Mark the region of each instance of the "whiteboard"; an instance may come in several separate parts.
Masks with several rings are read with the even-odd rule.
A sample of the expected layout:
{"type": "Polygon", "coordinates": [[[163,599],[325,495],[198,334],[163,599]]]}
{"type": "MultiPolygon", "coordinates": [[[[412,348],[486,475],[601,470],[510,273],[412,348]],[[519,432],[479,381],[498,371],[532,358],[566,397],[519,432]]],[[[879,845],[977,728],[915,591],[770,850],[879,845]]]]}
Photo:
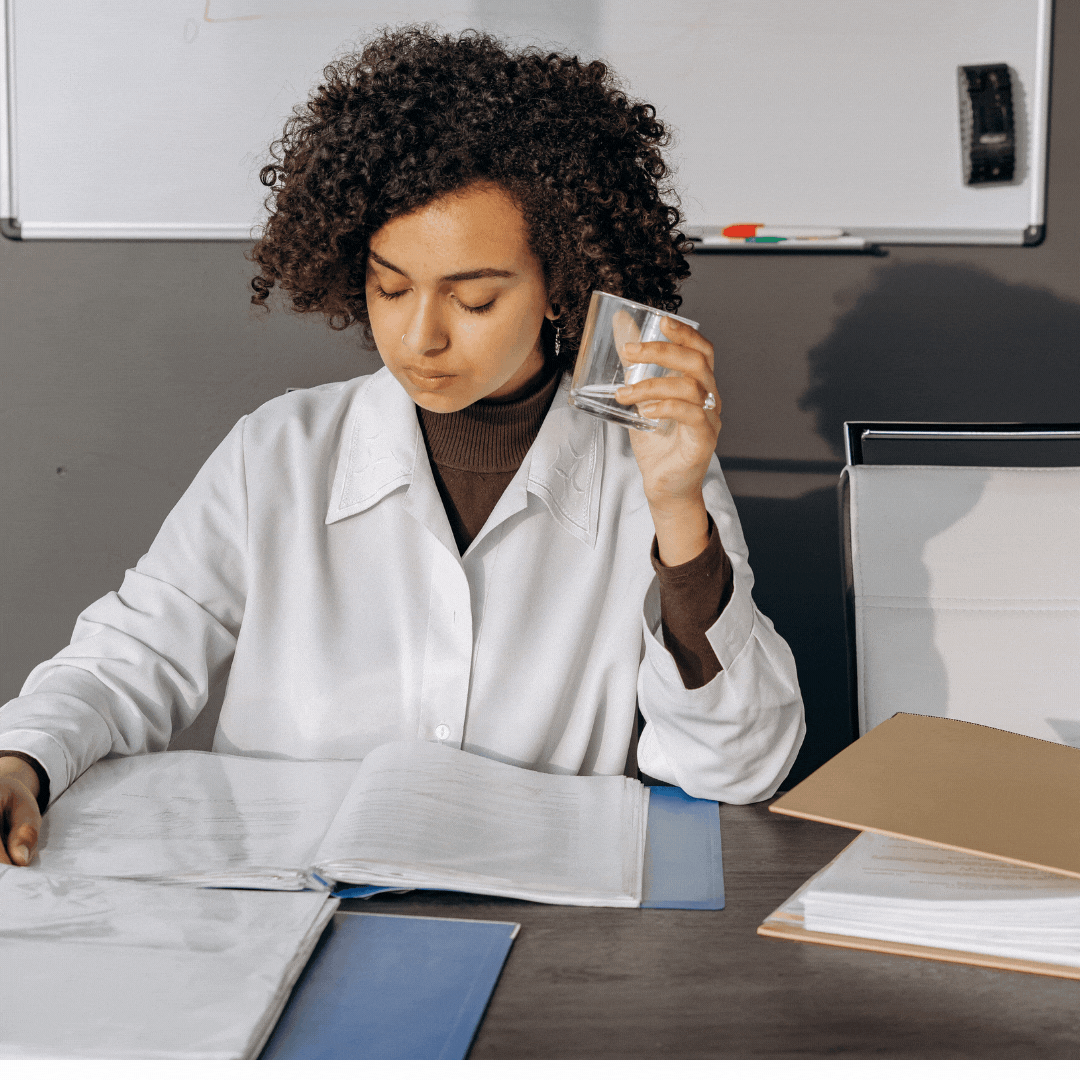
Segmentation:
{"type": "Polygon", "coordinates": [[[382,25],[427,21],[451,32],[476,26],[527,44],[555,46],[609,61],[633,95],[654,103],[677,137],[670,155],[684,212],[692,228],[748,221],[840,227],[874,242],[1031,243],[1041,238],[1044,209],[1052,0],[588,0],[6,0],[0,138],[0,213],[6,235],[24,238],[247,239],[257,234],[265,195],[257,174],[289,111],[318,83],[322,66],[382,25]],[[966,186],[962,176],[958,65],[1007,63],[1011,69],[1018,138],[1017,171],[1012,183],[966,186]]]}

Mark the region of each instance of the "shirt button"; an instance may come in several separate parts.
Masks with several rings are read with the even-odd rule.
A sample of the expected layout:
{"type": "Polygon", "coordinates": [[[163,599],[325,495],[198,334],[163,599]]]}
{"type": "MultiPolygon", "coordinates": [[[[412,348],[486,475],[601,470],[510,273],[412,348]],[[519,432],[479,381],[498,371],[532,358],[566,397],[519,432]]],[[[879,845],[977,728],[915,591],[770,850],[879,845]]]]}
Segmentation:
{"type": "Polygon", "coordinates": [[[440,724],[435,729],[434,735],[441,741],[445,740],[450,736],[450,728],[444,724],[440,724]]]}

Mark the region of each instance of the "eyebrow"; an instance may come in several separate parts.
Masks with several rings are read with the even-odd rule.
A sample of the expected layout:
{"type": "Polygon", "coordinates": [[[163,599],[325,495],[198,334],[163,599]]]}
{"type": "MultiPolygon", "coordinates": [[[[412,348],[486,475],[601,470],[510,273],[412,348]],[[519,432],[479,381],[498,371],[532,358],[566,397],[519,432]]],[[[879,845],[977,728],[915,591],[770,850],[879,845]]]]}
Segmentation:
{"type": "MultiPolygon", "coordinates": [[[[500,278],[509,278],[517,276],[514,272],[495,268],[480,268],[473,270],[465,271],[445,276],[439,280],[455,282],[493,277],[500,278]]],[[[374,252],[369,250],[369,256],[371,260],[404,277],[409,277],[406,273],[374,252]]]]}

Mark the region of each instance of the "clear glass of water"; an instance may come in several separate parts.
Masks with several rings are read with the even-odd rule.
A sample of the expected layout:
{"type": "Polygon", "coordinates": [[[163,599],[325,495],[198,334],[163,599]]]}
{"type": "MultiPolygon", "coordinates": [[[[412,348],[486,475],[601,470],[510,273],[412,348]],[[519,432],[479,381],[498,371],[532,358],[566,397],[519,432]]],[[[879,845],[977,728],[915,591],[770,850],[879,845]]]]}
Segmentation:
{"type": "Polygon", "coordinates": [[[601,291],[593,291],[571,384],[570,401],[578,408],[609,421],[640,430],[656,430],[664,421],[641,416],[635,405],[618,403],[614,395],[620,386],[671,374],[669,370],[657,364],[629,363],[625,356],[625,346],[632,342],[668,341],[660,330],[660,322],[666,316],[698,329],[700,323],[601,291]]]}

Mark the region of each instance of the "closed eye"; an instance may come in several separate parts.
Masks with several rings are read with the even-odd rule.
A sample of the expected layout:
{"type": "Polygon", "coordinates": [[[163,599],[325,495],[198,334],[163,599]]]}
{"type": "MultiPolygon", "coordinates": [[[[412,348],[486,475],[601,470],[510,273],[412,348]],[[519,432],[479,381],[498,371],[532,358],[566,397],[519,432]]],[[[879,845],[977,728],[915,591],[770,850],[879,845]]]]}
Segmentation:
{"type": "Polygon", "coordinates": [[[409,290],[403,290],[391,293],[385,292],[377,282],[375,285],[375,291],[380,298],[388,300],[394,300],[405,294],[409,290]]]}
{"type": "Polygon", "coordinates": [[[455,300],[463,310],[473,314],[481,314],[485,313],[491,309],[495,302],[496,297],[481,306],[471,307],[463,303],[459,298],[454,297],[455,300]]]}

